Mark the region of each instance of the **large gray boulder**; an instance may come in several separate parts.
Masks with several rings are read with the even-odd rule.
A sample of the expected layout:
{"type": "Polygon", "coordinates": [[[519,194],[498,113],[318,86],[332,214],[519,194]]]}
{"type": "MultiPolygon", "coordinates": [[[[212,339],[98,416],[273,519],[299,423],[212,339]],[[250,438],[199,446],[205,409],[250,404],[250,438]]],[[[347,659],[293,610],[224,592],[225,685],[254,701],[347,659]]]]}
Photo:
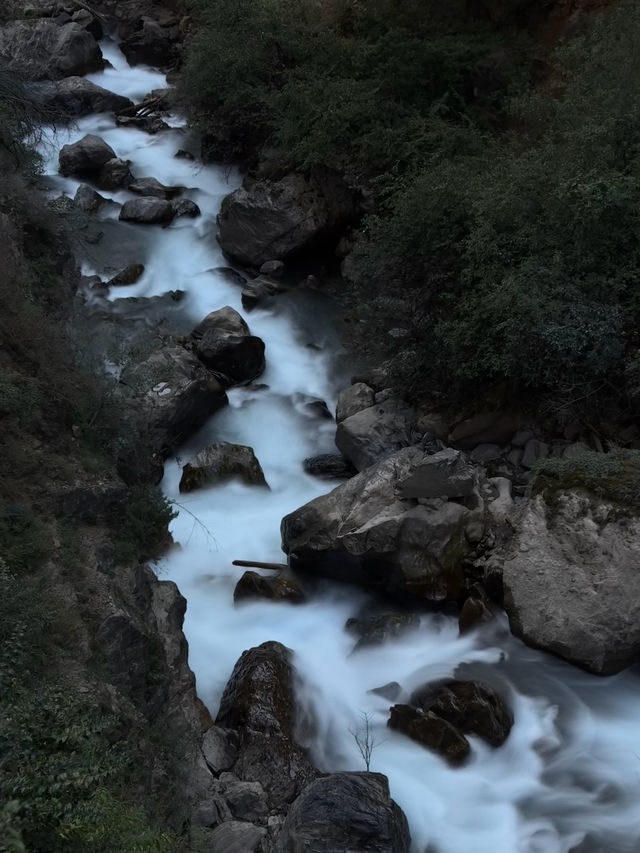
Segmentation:
{"type": "Polygon", "coordinates": [[[480,485],[482,476],[481,468],[476,471],[477,486],[473,492],[460,500],[436,498],[426,499],[402,499],[397,491],[415,469],[426,465],[439,455],[428,456],[417,447],[409,447],[401,450],[342,484],[328,494],[315,499],[284,518],[281,527],[283,551],[289,555],[289,563],[295,570],[365,585],[396,599],[428,601],[459,600],[465,593],[468,584],[463,571],[463,563],[481,537],[484,529],[485,503],[480,485]]]}
{"type": "Polygon", "coordinates": [[[73,76],[57,81],[49,81],[38,84],[34,89],[38,102],[49,108],[59,109],[69,116],[77,117],[99,112],[117,112],[123,109],[133,106],[132,101],[125,97],[109,91],[82,77],[73,76]]]}
{"type": "Polygon", "coordinates": [[[236,664],[222,697],[215,725],[238,732],[239,752],[232,772],[241,780],[260,782],[265,792],[269,808],[281,809],[291,802],[317,774],[295,739],[296,712],[293,685],[294,674],[289,650],[279,643],[265,642],[259,646],[245,651],[236,664]]]}
{"type": "Polygon", "coordinates": [[[61,149],[59,155],[59,170],[61,174],[66,176],[71,175],[78,177],[98,178],[105,164],[116,157],[115,152],[103,139],[93,134],[87,134],[77,142],[65,145],[61,149]]]}
{"type": "Polygon", "coordinates": [[[356,382],[341,391],[338,397],[336,409],[336,421],[339,423],[357,413],[374,405],[375,401],[375,392],[370,386],[363,382],[356,382]]]}
{"type": "Polygon", "coordinates": [[[165,185],[153,177],[141,177],[134,180],[128,187],[129,191],[144,197],[155,197],[167,200],[172,199],[182,191],[182,187],[165,185]]]}
{"type": "MultiPolygon", "coordinates": [[[[336,430],[335,443],[340,452],[360,471],[381,460],[398,450],[412,444],[412,427],[414,416],[412,411],[403,403],[392,398],[384,402],[357,411],[339,422],[336,430]]],[[[350,410],[345,407],[345,413],[350,410]]]]}
{"type": "Polygon", "coordinates": [[[31,80],[56,79],[78,75],[82,75],[103,69],[103,58],[99,45],[93,36],[78,23],[72,22],[60,25],[50,19],[40,19],[33,21],[16,21],[0,29],[0,62],[9,71],[31,80]]]}
{"type": "Polygon", "coordinates": [[[377,773],[344,773],[335,773],[312,782],[293,804],[286,818],[275,846],[275,853],[358,853],[409,853],[410,837],[406,816],[390,796],[387,777],[377,773]]]}
{"type": "Polygon", "coordinates": [[[296,173],[289,174],[279,181],[258,181],[237,190],[224,199],[218,219],[218,239],[224,252],[239,263],[260,268],[268,260],[280,260],[321,243],[334,235],[341,226],[352,217],[354,208],[351,195],[336,176],[327,172],[321,179],[314,177],[308,178],[296,173]]]}
{"type": "Polygon", "coordinates": [[[531,645],[553,653],[596,674],[606,675],[615,673],[640,660],[640,518],[620,516],[620,509],[587,496],[568,492],[557,494],[551,506],[539,495],[526,505],[520,516],[514,520],[516,533],[503,552],[494,554],[493,561],[502,566],[504,605],[513,633],[531,645]]]}
{"type": "Polygon", "coordinates": [[[160,463],[160,477],[162,460],[194,433],[208,418],[227,403],[226,393],[219,383],[193,355],[181,347],[168,345],[152,353],[144,360],[126,366],[122,373],[118,387],[123,412],[135,439],[122,456],[120,470],[127,481],[150,478],[151,474],[147,460],[152,458],[160,463]]]}
{"type": "Polygon", "coordinates": [[[227,306],[207,315],[193,331],[191,337],[194,342],[195,351],[199,359],[219,376],[225,385],[245,384],[257,378],[265,370],[264,343],[259,337],[251,335],[247,325],[238,312],[227,306]]]}
{"type": "Polygon", "coordinates": [[[170,222],[174,217],[174,210],[170,201],[155,197],[147,197],[143,196],[132,200],[126,201],[123,205],[120,211],[119,218],[122,220],[135,222],[143,224],[161,224],[170,222]]]}
{"type": "Polygon", "coordinates": [[[223,442],[218,442],[206,447],[184,467],[179,487],[181,492],[189,492],[208,485],[220,483],[233,479],[238,479],[247,485],[267,486],[262,468],[251,447],[223,442]]]}

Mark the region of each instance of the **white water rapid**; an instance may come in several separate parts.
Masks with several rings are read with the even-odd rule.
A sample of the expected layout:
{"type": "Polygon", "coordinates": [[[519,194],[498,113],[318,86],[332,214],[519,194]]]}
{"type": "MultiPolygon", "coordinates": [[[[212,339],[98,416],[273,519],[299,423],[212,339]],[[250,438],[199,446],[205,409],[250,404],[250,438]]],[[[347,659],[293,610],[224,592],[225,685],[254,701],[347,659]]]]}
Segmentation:
{"type": "MultiPolygon", "coordinates": [[[[159,565],[160,576],[173,579],[188,600],[185,628],[199,693],[215,716],[221,692],[241,651],[270,639],[292,648],[299,677],[298,700],[307,723],[304,736],[317,765],[324,770],[365,769],[351,733],[363,711],[371,714],[378,745],[372,756],[372,768],[389,776],[392,795],[408,815],[415,853],[638,853],[640,849],[640,675],[637,670],[602,680],[526,647],[509,636],[504,624],[459,638],[455,618],[425,614],[414,632],[380,646],[352,653],[354,640],[344,629],[345,619],[356,614],[367,598],[349,588],[327,583],[319,587],[310,603],[297,606],[264,602],[233,605],[233,589],[242,572],[230,564],[234,558],[281,562],[279,527],[282,516],[333,486],[303,473],[303,458],[332,449],[334,424],[305,413],[302,394],[322,399],[332,408],[337,388],[332,354],[337,347],[329,310],[312,294],[281,298],[272,310],[241,311],[240,289],[213,270],[227,265],[215,241],[215,217],[222,197],[240,184],[235,171],[173,158],[176,150],[190,145],[179,116],[171,118],[175,129],[154,136],[116,127],[111,115],[83,117],[72,130],[59,131],[44,154],[53,192],[73,195],[80,182],[56,176],[58,148],[91,132],[103,137],[121,157],[131,159],[133,174],[193,188],[187,193],[203,210],[198,220],[178,219],[168,228],[116,222],[117,210],[103,212],[104,241],[84,261],[84,271],[109,277],[128,263],[143,261],[146,269],[140,282],[111,296],[152,296],[179,289],[188,294],[180,304],[185,328],[192,327],[209,312],[229,304],[244,315],[252,331],[266,342],[267,369],[260,381],[269,387],[261,390],[235,389],[229,393],[230,406],[219,413],[166,464],[163,489],[180,509],[171,529],[178,546],[159,565]],[[473,758],[458,770],[403,736],[386,730],[389,702],[369,690],[396,680],[406,693],[423,682],[452,675],[460,665],[465,676],[474,675],[498,685],[510,699],[516,722],[505,745],[495,750],[472,738],[473,758]],[[235,483],[179,495],[180,464],[215,439],[253,446],[272,490],[254,489],[235,483]]],[[[114,68],[89,76],[96,84],[136,99],[165,84],[163,75],[147,68],[130,68],[114,44],[106,40],[102,49],[114,68]]],[[[127,191],[110,194],[120,202],[132,197],[127,191]]]]}

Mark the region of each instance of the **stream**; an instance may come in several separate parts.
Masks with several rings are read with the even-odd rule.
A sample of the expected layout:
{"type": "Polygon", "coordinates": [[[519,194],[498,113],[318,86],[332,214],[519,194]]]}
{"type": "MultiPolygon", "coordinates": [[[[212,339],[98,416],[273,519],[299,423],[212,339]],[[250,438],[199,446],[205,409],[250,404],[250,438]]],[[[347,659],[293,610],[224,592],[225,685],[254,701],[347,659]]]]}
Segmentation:
{"type": "MultiPolygon", "coordinates": [[[[241,184],[236,170],[174,158],[175,151],[193,144],[179,115],[168,119],[173,129],[154,135],[116,126],[112,115],[100,114],[79,119],[71,129],[59,129],[43,149],[52,195],[74,195],[80,181],[57,175],[59,148],[92,132],[104,138],[121,158],[130,159],[135,177],[153,176],[163,183],[184,185],[203,213],[198,219],[179,218],[166,228],[118,222],[115,207],[100,210],[104,239],[82,258],[83,272],[108,278],[131,262],[145,263],[145,274],[134,286],[113,288],[109,298],[157,296],[176,289],[187,294],[178,305],[179,323],[188,332],[209,312],[228,305],[238,310],[266,345],[267,370],[258,381],[268,387],[231,389],[228,407],[220,412],[166,463],[162,489],[180,512],[171,527],[176,546],[157,567],[159,577],[174,580],[189,603],[184,628],[200,695],[214,716],[225,684],[241,651],[273,639],[293,649],[298,676],[297,697],[302,721],[300,738],[321,771],[365,769],[352,733],[365,713],[371,716],[376,742],[370,769],[388,775],[392,795],[408,816],[414,853],[636,853],[640,850],[640,674],[637,669],[609,678],[597,678],[525,646],[510,635],[505,620],[460,638],[455,617],[425,613],[415,629],[378,647],[353,651],[355,640],[344,628],[345,621],[368,605],[367,595],[345,586],[319,582],[307,604],[297,605],[257,601],[234,606],[233,590],[243,571],[231,565],[234,559],[283,562],[279,531],[281,517],[338,484],[309,477],[302,469],[303,458],[332,450],[335,425],[304,408],[308,398],[322,399],[333,409],[337,392],[349,381],[330,302],[317,293],[300,291],[281,297],[270,310],[242,311],[240,288],[216,269],[229,266],[215,241],[215,217],[223,197],[241,184]],[[516,721],[506,744],[495,750],[473,737],[471,760],[458,770],[386,726],[390,701],[369,691],[391,681],[399,682],[405,696],[420,683],[455,675],[488,681],[508,696],[516,721]],[[178,489],[182,466],[210,442],[224,440],[253,447],[271,491],[234,482],[181,495],[178,489]]],[[[144,67],[130,68],[113,42],[100,44],[112,68],[87,76],[97,84],[136,100],[166,84],[163,74],[144,67]]],[[[105,194],[121,203],[134,195],[126,191],[105,194]]]]}

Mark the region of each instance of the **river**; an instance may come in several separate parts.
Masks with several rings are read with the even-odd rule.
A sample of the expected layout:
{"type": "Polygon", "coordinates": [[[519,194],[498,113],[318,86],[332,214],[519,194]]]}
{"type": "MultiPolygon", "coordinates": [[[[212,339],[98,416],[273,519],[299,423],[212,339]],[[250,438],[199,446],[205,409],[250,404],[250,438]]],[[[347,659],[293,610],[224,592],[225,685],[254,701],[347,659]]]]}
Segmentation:
{"type": "MultiPolygon", "coordinates": [[[[188,602],[185,629],[199,693],[215,717],[222,690],[241,651],[267,640],[279,640],[294,651],[302,738],[321,770],[364,769],[352,733],[363,713],[370,714],[377,741],[370,768],[388,775],[392,794],[408,816],[415,853],[633,853],[640,851],[640,675],[637,669],[603,680],[522,645],[509,635],[505,622],[459,638],[456,619],[440,614],[423,614],[418,629],[378,647],[353,652],[354,638],[344,630],[344,622],[367,605],[366,596],[350,588],[328,583],[316,587],[309,602],[300,606],[260,602],[233,605],[233,589],[242,571],[231,565],[235,558],[281,562],[279,527],[283,515],[334,486],[303,473],[303,458],[332,450],[334,423],[311,414],[303,403],[310,397],[324,400],[332,409],[339,386],[347,381],[330,304],[312,292],[283,297],[269,310],[242,311],[239,287],[215,270],[228,265],[215,242],[215,219],[222,197],[241,183],[235,170],[174,158],[175,151],[192,143],[179,116],[170,118],[173,129],[154,136],[116,127],[112,116],[104,114],[81,118],[71,130],[60,129],[43,150],[53,192],[73,196],[79,181],[57,176],[57,153],[61,145],[93,132],[106,140],[120,157],[131,159],[134,176],[152,176],[166,184],[184,184],[203,212],[199,219],[178,219],[168,228],[117,222],[117,209],[102,210],[103,242],[83,257],[83,272],[108,277],[130,262],[144,262],[145,274],[134,286],[114,289],[109,298],[159,295],[178,288],[187,294],[179,306],[181,326],[189,330],[209,312],[230,304],[266,343],[267,368],[258,388],[230,390],[228,404],[166,464],[162,488],[180,512],[171,527],[177,546],[157,567],[160,577],[174,579],[188,602]],[[435,755],[385,727],[390,702],[369,691],[393,680],[407,693],[420,684],[456,673],[488,680],[508,695],[516,720],[507,742],[497,750],[472,737],[472,758],[463,768],[453,769],[435,755]],[[231,484],[179,495],[180,467],[207,444],[220,439],[253,446],[271,490],[231,484]]],[[[102,86],[135,99],[166,84],[163,74],[143,67],[130,68],[115,45],[107,39],[101,48],[114,67],[88,77],[102,86]]],[[[120,202],[134,196],[125,191],[106,194],[120,202]]]]}

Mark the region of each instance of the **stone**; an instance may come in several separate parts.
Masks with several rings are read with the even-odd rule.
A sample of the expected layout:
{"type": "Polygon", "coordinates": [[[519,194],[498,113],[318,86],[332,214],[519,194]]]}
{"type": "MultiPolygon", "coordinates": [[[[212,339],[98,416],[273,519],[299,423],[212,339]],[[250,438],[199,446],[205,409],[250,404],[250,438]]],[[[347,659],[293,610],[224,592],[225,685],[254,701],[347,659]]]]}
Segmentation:
{"type": "Polygon", "coordinates": [[[526,443],[521,461],[521,466],[528,469],[532,468],[537,462],[547,457],[550,450],[549,445],[539,440],[532,438],[526,443]]]}
{"type": "Polygon", "coordinates": [[[148,197],[154,197],[169,200],[173,198],[181,192],[182,188],[175,186],[167,186],[163,184],[155,178],[151,177],[136,178],[128,187],[129,191],[141,196],[148,197]]]}
{"type": "Polygon", "coordinates": [[[118,273],[107,282],[107,286],[128,286],[137,282],[143,274],[145,270],[144,265],[139,263],[130,264],[118,273]]]}
{"type": "Polygon", "coordinates": [[[506,477],[494,477],[489,479],[489,481],[495,494],[489,498],[488,505],[488,510],[491,517],[494,521],[500,524],[506,521],[514,506],[512,494],[512,481],[506,477]]]}
{"type": "Polygon", "coordinates": [[[376,773],[343,773],[331,774],[313,782],[304,790],[289,810],[274,848],[274,853],[372,853],[409,853],[410,837],[406,816],[390,796],[387,777],[376,773]]]}
{"type": "Polygon", "coordinates": [[[220,376],[222,382],[227,385],[244,384],[249,383],[262,374],[265,368],[264,343],[261,339],[250,334],[248,326],[237,311],[227,306],[207,315],[193,331],[191,335],[198,358],[210,369],[220,376]]]}
{"type": "Polygon", "coordinates": [[[528,442],[535,437],[534,431],[530,429],[521,429],[511,439],[510,443],[513,447],[523,449],[528,442]]]}
{"type": "Polygon", "coordinates": [[[389,727],[404,734],[421,745],[438,753],[453,765],[458,765],[465,761],[470,753],[470,746],[468,740],[452,725],[437,715],[431,712],[425,712],[407,705],[397,704],[390,709],[389,727]]]}
{"type": "Polygon", "coordinates": [[[373,388],[361,382],[352,385],[340,392],[337,403],[336,410],[336,421],[339,423],[357,413],[374,405],[375,401],[373,388]]]}
{"type": "Polygon", "coordinates": [[[370,694],[378,695],[391,702],[396,702],[402,692],[402,688],[400,684],[394,681],[368,691],[370,694]]]}
{"type": "Polygon", "coordinates": [[[233,817],[247,821],[259,821],[268,813],[268,807],[266,797],[263,787],[259,782],[241,781],[228,774],[223,774],[217,788],[220,794],[227,803],[233,817]]]}
{"type": "Polygon", "coordinates": [[[71,21],[79,25],[90,33],[97,41],[103,37],[103,28],[99,18],[95,16],[87,9],[78,9],[71,15],[71,21]]]}
{"type": "Polygon", "coordinates": [[[412,444],[411,430],[413,414],[409,408],[393,399],[385,403],[364,409],[338,423],[335,439],[335,443],[339,451],[360,471],[387,457],[399,449],[412,444]]]}
{"type": "MultiPolygon", "coordinates": [[[[451,501],[433,500],[422,503],[400,499],[397,493],[399,482],[405,481],[428,457],[418,448],[410,447],[399,451],[286,516],[281,523],[282,545],[293,570],[362,585],[399,601],[457,601],[465,595],[468,587],[463,568],[464,559],[474,550],[466,538],[465,530],[471,521],[484,519],[484,503],[481,494],[475,492],[466,499],[470,506],[451,501]]],[[[481,483],[481,472],[476,473],[481,483]]]]}
{"type": "Polygon", "coordinates": [[[0,28],[0,60],[6,71],[14,73],[27,80],[46,80],[77,76],[82,76],[88,73],[102,70],[103,60],[100,48],[94,37],[78,23],[70,21],[60,26],[51,19],[43,18],[35,21],[16,21],[0,28]]]}
{"type": "Polygon", "coordinates": [[[208,849],[212,853],[256,853],[260,849],[262,840],[266,834],[266,829],[245,821],[231,820],[221,824],[212,832],[208,849]]]}
{"type": "Polygon", "coordinates": [[[305,601],[306,597],[299,586],[291,579],[281,575],[264,577],[253,571],[246,571],[236,585],[234,592],[234,602],[252,599],[264,599],[278,601],[286,601],[292,603],[301,603],[305,601]]]}
{"type": "Polygon", "coordinates": [[[207,730],[203,738],[202,747],[202,752],[207,765],[213,774],[217,776],[224,771],[230,770],[236,762],[238,753],[237,744],[237,734],[214,725],[207,730]]]}
{"type": "Polygon", "coordinates": [[[336,454],[321,454],[317,456],[306,458],[303,462],[303,467],[305,472],[317,477],[328,479],[342,479],[354,476],[357,472],[354,466],[343,456],[336,454]]]}
{"type": "Polygon", "coordinates": [[[411,696],[410,703],[426,713],[431,712],[452,725],[461,733],[476,735],[495,747],[502,745],[507,738],[513,725],[513,715],[502,696],[490,686],[473,681],[448,680],[434,684],[426,684],[416,690],[411,696]]]}
{"type": "Polygon", "coordinates": [[[106,142],[96,135],[88,134],[76,143],[64,145],[61,149],[59,155],[59,169],[61,174],[66,176],[71,175],[78,177],[97,177],[106,163],[116,156],[114,151],[106,142]]]}
{"type": "Polygon", "coordinates": [[[95,212],[104,204],[109,201],[86,184],[81,184],[77,190],[74,199],[74,203],[78,208],[87,212],[95,212]]]}
{"type": "Polygon", "coordinates": [[[104,164],[96,180],[99,187],[103,189],[110,190],[128,189],[133,180],[133,176],[130,170],[128,161],[115,157],[104,164]]]}
{"type": "Polygon", "coordinates": [[[480,444],[473,449],[470,453],[470,455],[474,461],[481,463],[486,463],[498,459],[502,454],[502,450],[500,446],[496,444],[480,444]]]}
{"type": "Polygon", "coordinates": [[[120,127],[133,128],[153,135],[171,128],[163,119],[156,115],[118,115],[116,118],[116,125],[120,127]]]}
{"type": "Polygon", "coordinates": [[[496,618],[496,609],[481,584],[477,583],[471,587],[468,597],[465,600],[458,618],[459,631],[461,635],[466,633],[482,624],[486,624],[496,618]]]}
{"type": "Polygon", "coordinates": [[[60,110],[70,117],[78,117],[100,112],[116,112],[133,105],[129,99],[105,89],[82,77],[73,76],[57,81],[47,81],[36,85],[32,90],[39,104],[50,109],[60,110]]]}
{"type": "Polygon", "coordinates": [[[477,487],[478,475],[476,469],[463,453],[451,448],[447,448],[434,454],[425,456],[421,464],[414,467],[409,476],[398,482],[399,495],[404,499],[413,498],[435,498],[439,497],[454,498],[462,498],[471,495],[477,487]]]}
{"type": "Polygon", "coordinates": [[[266,262],[273,260],[283,260],[296,253],[320,246],[337,233],[354,215],[354,204],[350,193],[336,173],[325,170],[307,178],[294,172],[277,181],[256,181],[233,192],[223,200],[218,219],[218,239],[224,253],[239,263],[259,268],[266,262]]]}
{"type": "Polygon", "coordinates": [[[179,487],[180,492],[190,492],[208,485],[220,484],[232,479],[238,479],[246,485],[268,487],[260,464],[251,448],[247,446],[237,445],[226,442],[218,442],[208,446],[201,451],[188,463],[184,466],[179,487]]]}
{"type": "Polygon", "coordinates": [[[164,20],[160,19],[155,15],[143,15],[139,21],[137,29],[120,43],[120,47],[130,65],[144,64],[164,69],[169,68],[177,64],[179,57],[179,42],[180,36],[178,19],[165,9],[166,16],[164,20]]]}
{"type": "Polygon", "coordinates": [[[279,260],[269,260],[262,264],[259,270],[260,274],[275,278],[279,278],[282,276],[284,269],[284,263],[279,260]]]}
{"type": "Polygon", "coordinates": [[[481,443],[488,443],[502,445],[507,444],[522,422],[522,415],[517,412],[498,410],[479,414],[461,421],[453,427],[448,439],[449,443],[460,449],[469,450],[481,443]]]}
{"type": "Polygon", "coordinates": [[[174,217],[174,211],[171,202],[154,197],[141,197],[136,199],[127,201],[122,206],[119,216],[120,220],[135,222],[145,224],[160,224],[170,222],[174,217]]]}
{"type": "Polygon", "coordinates": [[[190,161],[194,161],[196,158],[192,153],[188,151],[183,149],[179,149],[173,156],[178,159],[182,159],[190,161]]]}
{"type": "Polygon", "coordinates": [[[264,307],[270,304],[272,298],[277,296],[289,290],[283,283],[264,275],[258,277],[244,283],[241,296],[244,310],[251,310],[256,307],[264,307]]]}
{"type": "Polygon", "coordinates": [[[530,645],[558,655],[568,661],[599,675],[611,675],[640,660],[640,521],[635,517],[620,517],[618,508],[584,494],[561,492],[554,497],[553,506],[548,506],[541,494],[526,504],[518,517],[513,520],[515,534],[502,550],[494,553],[495,559],[503,565],[504,604],[512,632],[530,645]]]}
{"type": "Polygon", "coordinates": [[[172,200],[172,205],[175,217],[186,216],[190,218],[195,218],[201,215],[200,209],[196,203],[189,199],[178,199],[173,201],[172,200]]]}
{"type": "Polygon", "coordinates": [[[416,614],[396,613],[382,614],[361,618],[350,618],[344,627],[359,638],[354,650],[383,644],[388,640],[402,635],[419,627],[420,619],[416,614]]]}

